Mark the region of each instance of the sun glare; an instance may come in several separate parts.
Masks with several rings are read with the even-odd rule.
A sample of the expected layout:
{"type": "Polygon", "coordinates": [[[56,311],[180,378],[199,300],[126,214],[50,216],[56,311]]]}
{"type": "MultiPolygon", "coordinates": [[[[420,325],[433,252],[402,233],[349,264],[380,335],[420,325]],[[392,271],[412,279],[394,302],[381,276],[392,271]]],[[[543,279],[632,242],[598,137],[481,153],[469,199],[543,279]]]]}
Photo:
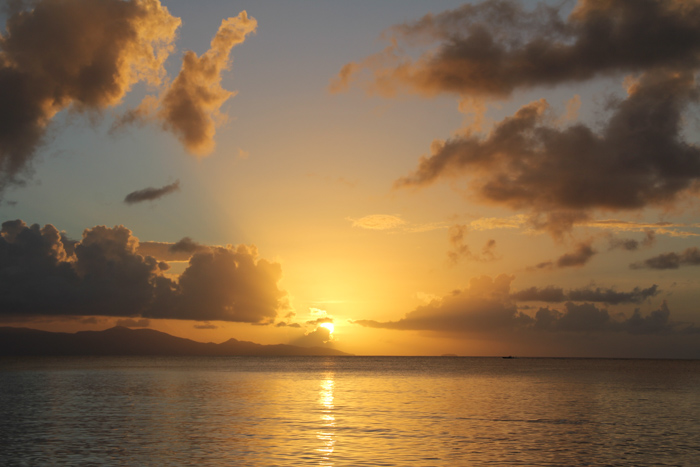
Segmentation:
{"type": "Polygon", "coordinates": [[[319,327],[323,327],[327,329],[328,329],[329,333],[333,333],[334,329],[334,324],[332,323],[323,323],[319,325],[321,326],[319,327]]]}

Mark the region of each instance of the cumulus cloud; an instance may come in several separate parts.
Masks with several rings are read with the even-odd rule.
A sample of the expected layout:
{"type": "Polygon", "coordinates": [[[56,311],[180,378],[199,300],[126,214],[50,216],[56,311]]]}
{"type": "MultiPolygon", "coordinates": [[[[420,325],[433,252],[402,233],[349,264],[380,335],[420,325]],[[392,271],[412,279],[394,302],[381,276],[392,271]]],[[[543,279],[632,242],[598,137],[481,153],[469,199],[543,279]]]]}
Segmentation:
{"type": "MultiPolygon", "coordinates": [[[[442,177],[469,174],[472,191],[483,201],[505,205],[514,209],[527,209],[534,213],[576,213],[571,224],[588,220],[588,216],[580,214],[592,209],[628,210],[669,203],[688,193],[696,185],[700,175],[700,149],[683,141],[680,135],[683,112],[689,103],[698,101],[697,87],[692,73],[656,72],[645,74],[627,98],[611,104],[613,114],[603,129],[598,132],[583,124],[575,124],[561,130],[546,123],[547,103],[544,99],[524,106],[512,116],[496,124],[489,136],[465,135],[433,146],[432,154],[422,159],[414,173],[397,181],[396,186],[424,186],[442,177]]],[[[548,223],[561,223],[562,219],[550,219],[548,223]]]]}
{"type": "Polygon", "coordinates": [[[327,328],[318,326],[314,331],[306,333],[302,336],[290,342],[290,344],[305,347],[309,347],[330,346],[332,343],[332,339],[330,331],[327,328]]]}
{"type": "Polygon", "coordinates": [[[30,168],[36,150],[43,142],[47,127],[56,113],[68,108],[79,113],[95,113],[119,103],[135,83],[142,81],[155,85],[159,84],[164,74],[163,64],[172,50],[176,32],[180,24],[158,0],[106,0],[97,2],[88,0],[39,0],[31,3],[31,10],[11,9],[4,32],[0,37],[0,192],[13,183],[20,183],[30,168]]]}
{"type": "MultiPolygon", "coordinates": [[[[331,86],[336,91],[351,85],[363,86],[368,92],[389,96],[404,92],[432,96],[443,93],[474,99],[504,99],[517,90],[587,81],[597,77],[633,74],[634,78],[625,80],[628,97],[608,102],[609,119],[598,128],[579,123],[565,124],[551,112],[544,98],[523,106],[515,114],[495,123],[488,135],[466,130],[445,141],[434,141],[429,155],[422,157],[415,171],[397,180],[394,187],[423,187],[444,178],[467,178],[471,192],[480,201],[528,211],[539,226],[556,236],[592,219],[591,210],[625,211],[668,205],[694,192],[700,183],[700,149],[682,138],[683,115],[699,99],[695,75],[700,66],[700,3],[656,0],[640,2],[580,0],[568,18],[563,17],[558,6],[539,5],[532,10],[515,1],[490,0],[400,25],[390,30],[391,43],[386,50],[365,60],[346,65],[331,86]]],[[[575,100],[567,111],[569,117],[575,113],[575,100]]]]}
{"type": "Polygon", "coordinates": [[[216,127],[216,120],[223,117],[219,111],[224,102],[236,94],[221,87],[221,73],[229,67],[231,49],[236,45],[242,43],[247,35],[255,31],[258,22],[243,11],[236,17],[232,17],[223,21],[216,35],[212,40],[210,49],[199,58],[192,50],[185,53],[181,70],[161,99],[159,116],[164,122],[166,128],[174,133],[191,153],[198,155],[206,155],[214,149],[214,138],[216,127]]]}
{"type": "Polygon", "coordinates": [[[696,247],[690,247],[679,253],[671,252],[662,254],[637,263],[630,264],[630,269],[641,269],[645,268],[654,269],[677,269],[681,266],[700,266],[700,250],[696,247]]]}
{"type": "MultiPolygon", "coordinates": [[[[671,321],[667,303],[663,302],[660,308],[643,317],[638,309],[629,317],[612,315],[604,308],[599,308],[592,303],[576,303],[568,301],[561,310],[547,307],[541,308],[532,316],[518,310],[514,298],[520,293],[510,294],[510,288],[514,276],[501,275],[494,278],[483,276],[471,280],[468,288],[456,291],[449,295],[417,308],[398,321],[381,322],[373,320],[358,320],[353,323],[368,327],[401,330],[431,331],[446,334],[456,334],[480,336],[518,335],[536,339],[538,334],[531,334],[537,331],[576,333],[678,334],[697,334],[700,329],[693,324],[671,321]]],[[[598,290],[575,290],[564,293],[554,287],[543,290],[528,290],[519,294],[525,298],[537,296],[542,299],[549,295],[551,301],[563,301],[567,295],[574,296],[573,300],[591,298],[610,303],[630,303],[656,294],[656,285],[649,289],[641,290],[636,289],[628,295],[598,290]]]]}
{"type": "Polygon", "coordinates": [[[533,287],[515,292],[511,293],[511,298],[517,302],[524,301],[533,301],[553,303],[559,303],[567,301],[578,302],[599,302],[614,305],[628,303],[640,303],[652,297],[656,296],[659,292],[657,285],[653,285],[649,288],[641,289],[637,287],[628,292],[620,292],[613,289],[603,289],[599,287],[593,289],[589,288],[573,289],[566,291],[562,288],[550,285],[546,287],[533,287]]]}
{"type": "Polygon", "coordinates": [[[127,228],[98,226],[85,230],[80,241],[69,241],[53,226],[27,225],[20,220],[4,222],[0,234],[0,314],[14,317],[67,315],[76,316],[107,316],[150,319],[162,318],[207,321],[217,320],[265,324],[273,321],[278,311],[286,307],[285,293],[277,287],[282,272],[279,264],[260,259],[254,246],[213,247],[194,252],[187,267],[176,281],[162,274],[169,268],[167,264],[152,257],[139,254],[139,241],[127,228]]]}
{"type": "Polygon", "coordinates": [[[148,201],[152,201],[177,191],[180,189],[180,184],[179,180],[177,180],[171,184],[158,188],[149,187],[147,188],[131,192],[124,199],[124,203],[129,204],[133,204],[148,201]]]}

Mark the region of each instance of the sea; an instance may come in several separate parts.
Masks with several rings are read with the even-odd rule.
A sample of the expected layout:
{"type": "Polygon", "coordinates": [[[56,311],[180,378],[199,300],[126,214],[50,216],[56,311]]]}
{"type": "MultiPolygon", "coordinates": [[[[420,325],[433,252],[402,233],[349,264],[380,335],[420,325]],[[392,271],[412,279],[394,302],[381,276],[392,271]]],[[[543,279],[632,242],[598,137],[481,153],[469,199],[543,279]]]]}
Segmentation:
{"type": "Polygon", "coordinates": [[[654,360],[430,357],[54,357],[50,358],[0,358],[0,466],[70,465],[77,466],[487,466],[700,466],[700,360],[654,360]]]}

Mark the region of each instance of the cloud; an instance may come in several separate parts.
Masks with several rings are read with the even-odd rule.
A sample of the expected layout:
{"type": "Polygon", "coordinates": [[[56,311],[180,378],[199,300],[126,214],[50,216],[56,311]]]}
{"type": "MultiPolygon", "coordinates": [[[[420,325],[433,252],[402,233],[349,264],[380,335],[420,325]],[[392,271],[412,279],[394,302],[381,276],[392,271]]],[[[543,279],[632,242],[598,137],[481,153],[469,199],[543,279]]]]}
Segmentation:
{"type": "Polygon", "coordinates": [[[255,31],[258,22],[244,11],[237,16],[224,20],[212,41],[210,49],[199,58],[193,51],[186,52],[183,61],[182,69],[162,97],[158,114],[163,121],[166,129],[172,131],[181,141],[189,152],[198,155],[206,155],[213,151],[216,119],[223,118],[219,111],[224,102],[236,94],[221,87],[221,73],[228,68],[230,52],[235,45],[242,43],[247,35],[255,31]]]}
{"type": "Polygon", "coordinates": [[[213,247],[199,250],[193,254],[187,267],[176,281],[163,275],[169,266],[153,257],[139,254],[139,241],[127,228],[98,226],[85,230],[80,241],[69,241],[53,226],[27,225],[20,220],[4,222],[0,231],[0,315],[22,318],[29,316],[107,316],[152,319],[186,319],[204,321],[228,321],[264,324],[271,323],[279,311],[286,307],[285,293],[277,287],[282,272],[279,264],[260,259],[254,246],[213,247]]]}
{"type": "Polygon", "coordinates": [[[700,6],[692,2],[657,0],[638,2],[619,0],[606,1],[584,0],[579,2],[568,18],[563,19],[560,12],[561,6],[538,5],[534,10],[527,10],[520,1],[490,0],[474,5],[470,4],[435,15],[429,14],[417,21],[396,26],[388,32],[390,44],[384,51],[361,61],[348,63],[331,83],[331,91],[340,92],[352,85],[362,86],[368,93],[392,96],[404,92],[430,96],[443,93],[467,96],[509,97],[515,90],[589,80],[599,76],[641,72],[653,68],[691,69],[700,66],[700,6]]]}
{"type": "Polygon", "coordinates": [[[94,114],[118,104],[135,83],[143,81],[153,85],[159,84],[164,74],[163,64],[173,49],[173,42],[180,23],[158,0],[106,0],[97,2],[88,0],[39,0],[31,3],[30,10],[13,9],[10,13],[0,40],[0,193],[10,184],[21,183],[29,170],[36,150],[44,141],[47,127],[58,112],[68,108],[76,112],[94,114]]]}
{"type": "Polygon", "coordinates": [[[453,264],[457,264],[462,259],[477,261],[492,261],[497,259],[494,251],[496,244],[495,240],[489,239],[482,248],[481,254],[474,254],[468,245],[464,243],[464,238],[468,230],[466,225],[461,225],[457,224],[450,227],[448,233],[449,242],[452,248],[447,253],[449,261],[453,264]]]}
{"type": "Polygon", "coordinates": [[[580,267],[586,264],[597,252],[592,247],[591,242],[582,242],[578,244],[573,252],[567,253],[558,258],[556,262],[557,267],[561,268],[566,267],[580,267]]]}
{"type": "MultiPolygon", "coordinates": [[[[700,329],[693,324],[671,321],[667,303],[663,302],[660,308],[643,317],[638,309],[630,317],[620,316],[613,317],[606,309],[596,307],[593,303],[566,302],[563,309],[541,308],[532,316],[519,311],[514,301],[514,295],[509,292],[514,276],[501,275],[494,278],[483,276],[471,280],[468,288],[456,291],[429,304],[420,306],[397,321],[380,322],[373,320],[358,320],[353,323],[367,327],[400,330],[431,331],[447,335],[454,334],[484,338],[508,338],[515,337],[535,342],[540,336],[539,331],[581,334],[602,333],[654,334],[682,335],[700,333],[700,329]]],[[[627,295],[598,290],[588,290],[568,291],[569,295],[581,295],[580,299],[586,299],[585,295],[602,301],[609,300],[618,303],[629,303],[654,295],[656,291],[655,286],[649,289],[641,290],[636,289],[627,295]]],[[[527,291],[521,295],[538,295],[543,299],[547,293],[558,301],[565,298],[555,287],[542,290],[527,291]]]]}
{"type": "Polygon", "coordinates": [[[180,183],[178,179],[174,183],[158,188],[149,187],[147,188],[131,192],[124,199],[124,203],[129,204],[133,204],[148,201],[152,201],[177,191],[180,189],[180,183]]]}
{"type": "Polygon", "coordinates": [[[196,324],[193,326],[195,329],[206,330],[218,329],[220,327],[216,325],[208,322],[206,322],[201,324],[196,324]]]}
{"type": "Polygon", "coordinates": [[[599,302],[613,305],[629,303],[640,303],[652,297],[656,296],[659,292],[657,284],[643,290],[637,287],[628,292],[619,292],[612,289],[591,288],[577,289],[573,289],[565,292],[562,288],[551,285],[543,288],[534,287],[511,293],[510,298],[518,302],[523,301],[533,301],[553,303],[560,303],[568,301],[577,302],[599,302]]]}
{"type": "Polygon", "coordinates": [[[138,253],[144,256],[152,256],[162,261],[188,261],[192,256],[196,252],[208,251],[211,247],[195,242],[190,237],[184,237],[176,243],[166,242],[157,242],[149,241],[139,242],[138,253]]]}
{"type": "Polygon", "coordinates": [[[635,251],[642,247],[650,247],[654,244],[656,233],[652,230],[646,230],[644,239],[640,241],[629,238],[619,238],[611,237],[609,240],[609,250],[620,249],[628,251],[635,251]]]}
{"type": "Polygon", "coordinates": [[[384,230],[392,232],[397,232],[418,233],[447,228],[445,224],[441,222],[434,223],[416,224],[410,223],[395,215],[390,215],[376,214],[362,217],[358,219],[347,218],[348,221],[353,222],[351,226],[371,230],[384,230]]]}
{"type": "Polygon", "coordinates": [[[300,328],[302,327],[301,324],[297,323],[289,323],[281,321],[276,324],[275,323],[275,327],[287,327],[300,328]]]}
{"type": "Polygon", "coordinates": [[[692,74],[658,72],[645,74],[627,98],[611,104],[613,114],[599,133],[580,123],[560,130],[546,123],[547,104],[545,100],[536,101],[523,107],[512,116],[496,124],[488,136],[467,135],[434,145],[432,154],[422,159],[414,173],[397,181],[396,187],[424,186],[440,178],[470,174],[472,191],[483,201],[538,213],[577,213],[570,224],[589,220],[585,212],[593,209],[630,210],[667,204],[690,192],[700,179],[700,149],[684,142],[680,137],[682,113],[690,102],[697,102],[697,88],[692,74]]]}
{"type": "Polygon", "coordinates": [[[349,219],[352,223],[353,227],[357,227],[365,229],[376,230],[391,230],[402,226],[406,224],[406,221],[397,216],[391,215],[382,215],[377,214],[373,215],[369,215],[358,219],[349,219]]]}
{"type": "Polygon", "coordinates": [[[487,276],[471,279],[469,287],[463,290],[457,290],[452,294],[425,305],[420,306],[400,320],[391,322],[380,322],[372,320],[356,320],[354,323],[369,327],[403,330],[425,330],[445,332],[458,332],[468,333],[489,332],[504,328],[518,327],[520,322],[528,323],[532,321],[530,317],[518,311],[516,306],[509,298],[510,285],[514,277],[506,275],[501,275],[493,279],[487,276]]]}
{"type": "Polygon", "coordinates": [[[587,241],[579,242],[575,247],[573,251],[562,255],[555,261],[546,261],[540,263],[530,269],[546,269],[572,267],[581,267],[587,264],[597,253],[597,251],[593,249],[591,240],[587,241]]]}
{"type": "Polygon", "coordinates": [[[327,328],[318,326],[314,331],[309,332],[298,338],[290,342],[290,344],[305,347],[332,346],[332,340],[330,332],[327,328]]]}
{"type": "Polygon", "coordinates": [[[330,317],[321,317],[323,318],[318,318],[314,320],[312,320],[306,321],[306,324],[311,325],[317,326],[321,324],[328,323],[333,323],[333,319],[330,317]]]}
{"type": "Polygon", "coordinates": [[[604,220],[589,220],[584,225],[591,227],[607,229],[619,231],[635,231],[648,233],[650,231],[658,235],[666,235],[674,237],[684,237],[697,236],[700,235],[687,229],[696,229],[700,228],[700,224],[691,224],[664,222],[651,223],[626,221],[617,219],[606,219],[604,220]]]}
{"type": "MultiPolygon", "coordinates": [[[[700,64],[700,3],[654,0],[642,2],[580,0],[568,18],[561,17],[560,6],[539,5],[531,11],[516,1],[492,0],[425,17],[418,21],[394,27],[389,33],[391,43],[383,52],[345,66],[331,87],[339,91],[356,84],[371,93],[391,97],[403,92],[430,96],[445,93],[464,99],[506,99],[518,90],[582,82],[605,76],[634,75],[624,81],[627,98],[610,100],[606,107],[611,116],[602,125],[588,126],[582,123],[563,124],[563,119],[553,115],[546,100],[540,99],[521,107],[515,114],[495,123],[488,135],[466,130],[445,141],[433,141],[429,155],[422,157],[415,171],[395,181],[395,188],[420,188],[447,178],[467,179],[470,192],[479,201],[528,212],[533,224],[557,237],[592,218],[592,211],[635,211],[651,206],[667,206],[695,192],[700,184],[700,148],[683,139],[683,115],[699,97],[695,76],[700,64]]],[[[564,120],[573,115],[577,102],[572,100],[564,120]]]]}
{"type": "Polygon", "coordinates": [[[672,252],[660,254],[660,255],[650,258],[642,262],[630,264],[630,269],[642,269],[646,268],[653,269],[677,269],[681,266],[700,266],[700,250],[696,247],[690,247],[679,253],[672,252]]]}
{"type": "Polygon", "coordinates": [[[116,326],[131,327],[145,328],[150,326],[150,320],[146,319],[139,319],[137,320],[129,318],[124,319],[120,319],[116,321],[116,326]]]}

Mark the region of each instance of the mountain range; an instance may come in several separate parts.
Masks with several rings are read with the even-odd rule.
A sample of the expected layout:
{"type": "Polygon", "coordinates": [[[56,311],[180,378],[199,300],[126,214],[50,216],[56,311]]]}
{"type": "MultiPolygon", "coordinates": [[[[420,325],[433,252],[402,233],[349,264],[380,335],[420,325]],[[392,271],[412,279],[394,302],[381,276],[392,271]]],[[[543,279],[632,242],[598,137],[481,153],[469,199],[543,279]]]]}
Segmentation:
{"type": "Polygon", "coordinates": [[[71,333],[50,332],[26,328],[0,327],[0,356],[56,356],[60,355],[73,356],[99,355],[120,356],[289,356],[324,356],[351,355],[335,349],[320,347],[304,347],[284,344],[266,345],[230,339],[222,343],[204,343],[172,335],[151,329],[134,329],[119,326],[100,331],[83,331],[71,333]]]}

